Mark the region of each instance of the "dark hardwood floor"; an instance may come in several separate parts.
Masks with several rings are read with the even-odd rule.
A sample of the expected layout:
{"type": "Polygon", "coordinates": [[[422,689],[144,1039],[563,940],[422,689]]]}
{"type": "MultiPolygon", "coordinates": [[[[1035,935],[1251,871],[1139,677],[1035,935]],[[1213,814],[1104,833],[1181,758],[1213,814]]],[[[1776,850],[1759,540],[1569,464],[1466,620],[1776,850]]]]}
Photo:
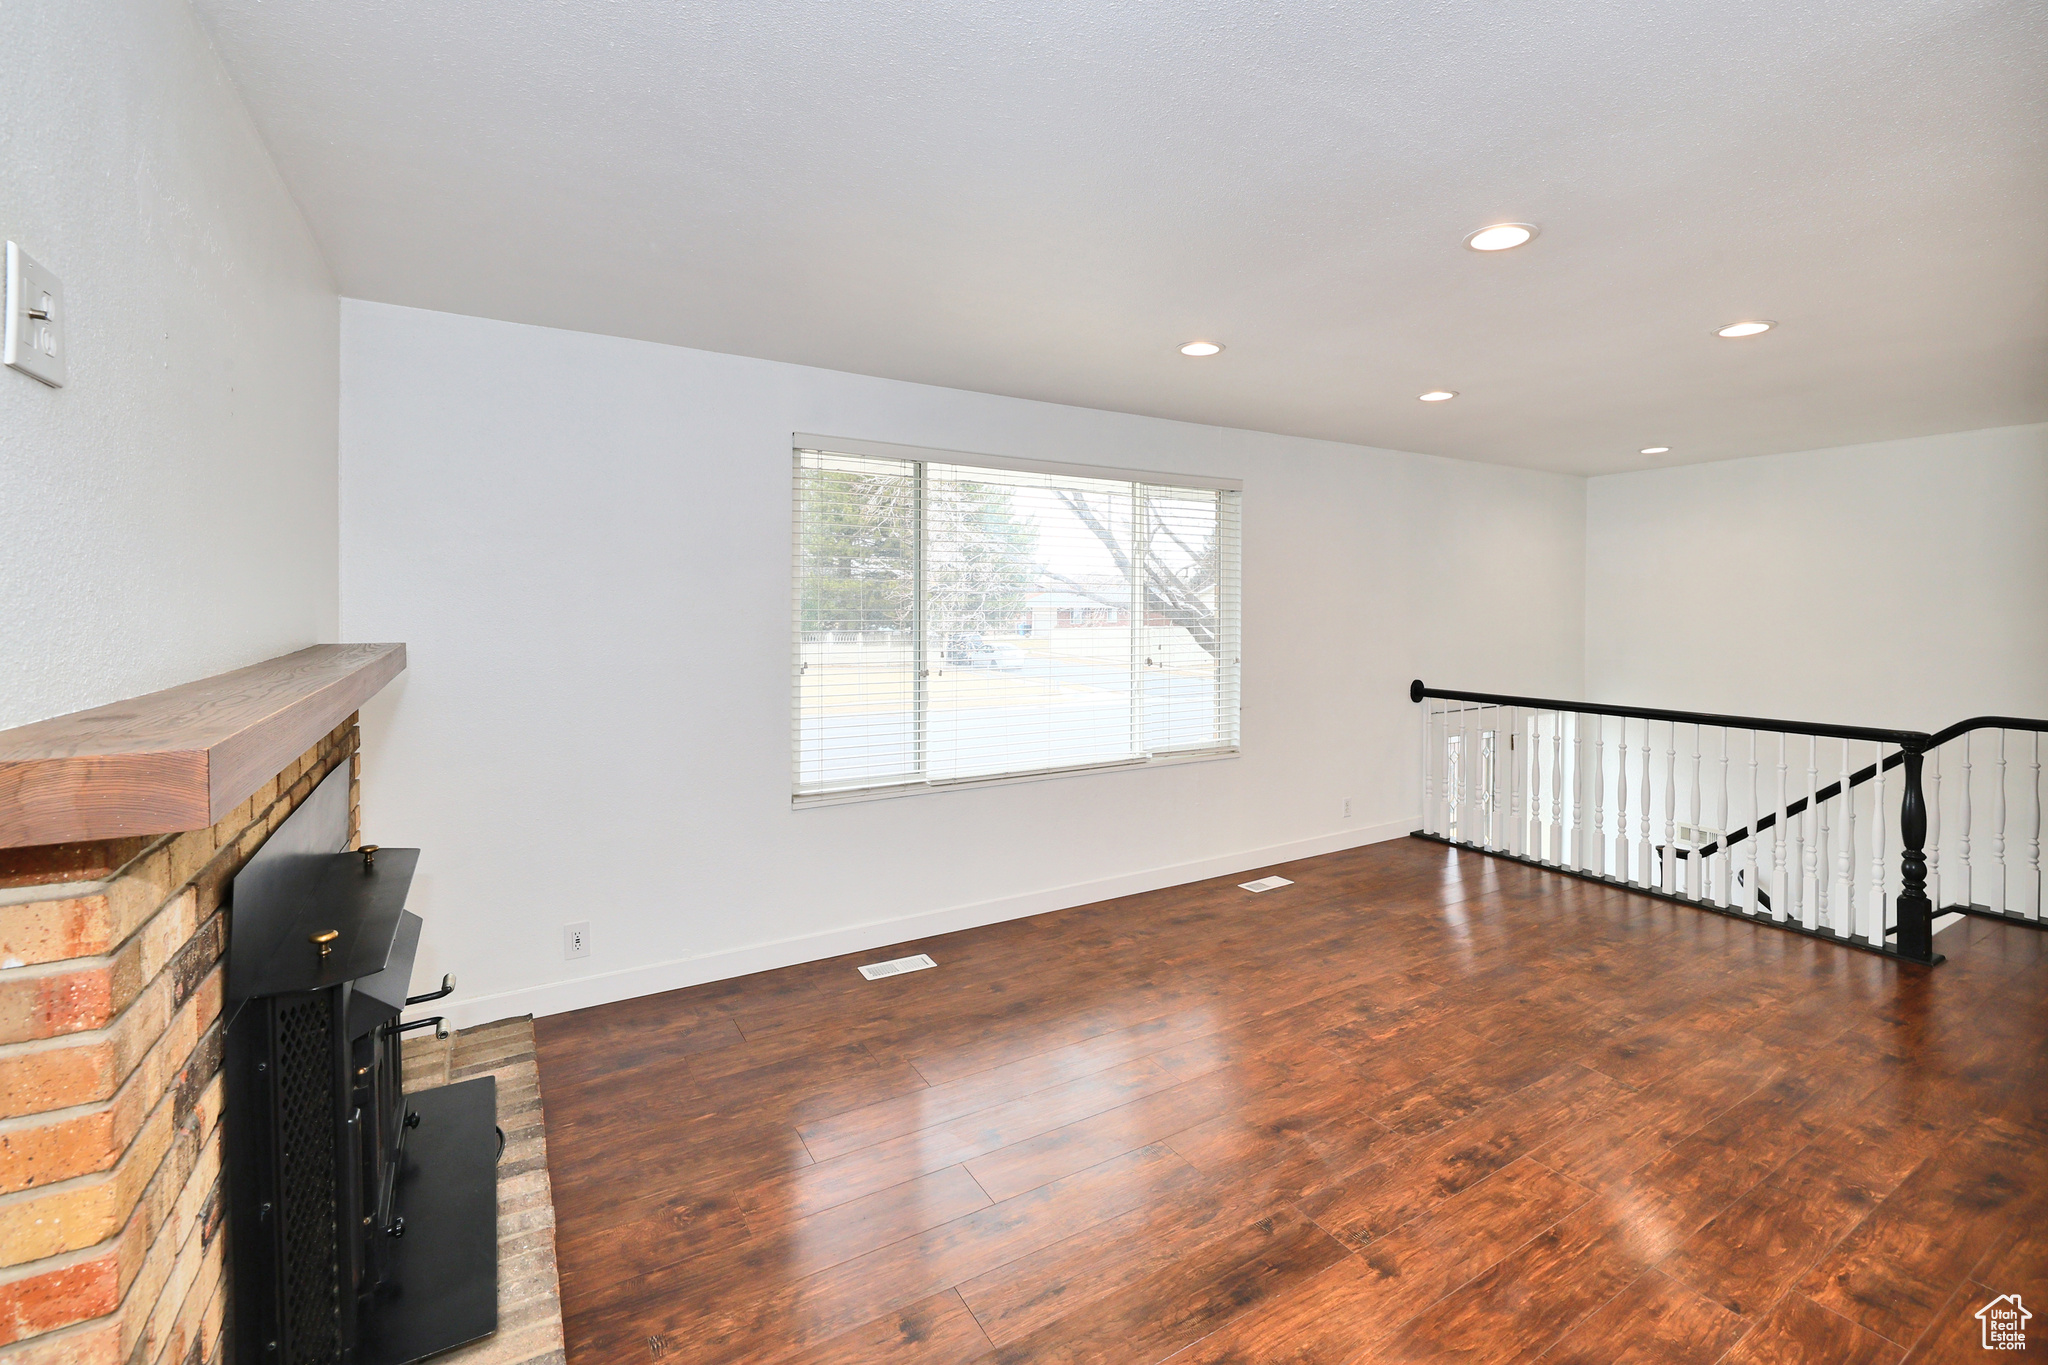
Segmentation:
{"type": "Polygon", "coordinates": [[[1983,1358],[1975,1311],[2002,1293],[2048,1312],[2048,934],[1974,919],[1938,936],[1949,963],[1929,970],[1500,861],[1405,839],[1269,869],[538,1021],[569,1362],[955,1363],[1494,1362],[1874,1365],[1983,1358]],[[939,968],[870,984],[853,965],[922,949],[939,968]],[[1270,869],[1297,883],[1257,896],[1234,885],[1270,869]]]}

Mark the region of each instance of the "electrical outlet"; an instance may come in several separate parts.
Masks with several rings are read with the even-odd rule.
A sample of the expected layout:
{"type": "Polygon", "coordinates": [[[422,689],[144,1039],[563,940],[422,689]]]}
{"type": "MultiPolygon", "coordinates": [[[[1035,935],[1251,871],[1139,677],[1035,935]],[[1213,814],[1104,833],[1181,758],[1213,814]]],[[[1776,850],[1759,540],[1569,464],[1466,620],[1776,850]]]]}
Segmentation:
{"type": "Polygon", "coordinates": [[[589,942],[590,926],[588,921],[563,925],[563,951],[565,959],[575,959],[589,956],[589,942]]]}
{"type": "Polygon", "coordinates": [[[1342,819],[1349,820],[1352,816],[1352,800],[1349,798],[1345,798],[1342,803],[1342,819]]]}

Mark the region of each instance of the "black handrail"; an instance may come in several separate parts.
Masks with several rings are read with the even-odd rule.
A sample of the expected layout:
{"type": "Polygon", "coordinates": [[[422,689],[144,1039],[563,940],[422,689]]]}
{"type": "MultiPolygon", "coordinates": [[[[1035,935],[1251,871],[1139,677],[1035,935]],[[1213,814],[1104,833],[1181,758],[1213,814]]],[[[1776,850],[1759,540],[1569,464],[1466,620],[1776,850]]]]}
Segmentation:
{"type": "MultiPolygon", "coordinates": [[[[1694,851],[1700,857],[1710,856],[1721,849],[1724,843],[1730,847],[1748,837],[1773,827],[1781,814],[1788,819],[1802,813],[1812,804],[1822,804],[1841,795],[1842,785],[1840,780],[1816,791],[1811,798],[1803,797],[1788,803],[1784,810],[1759,817],[1754,825],[1726,834],[1722,841],[1712,842],[1694,851]]],[[[1877,775],[1880,765],[1873,764],[1851,775],[1848,785],[1853,788],[1871,780],[1877,775]]],[[[1881,765],[1885,769],[1896,768],[1904,762],[1906,750],[1884,758],[1881,765]]]]}
{"type": "Polygon", "coordinates": [[[1418,703],[1426,697],[1473,702],[1493,706],[1513,706],[1587,714],[1598,714],[1709,725],[1719,727],[1758,730],[1911,745],[1933,739],[1927,732],[1856,727],[1663,709],[1594,704],[1540,698],[1428,688],[1420,679],[1411,682],[1410,700],[1418,703]]]}
{"type": "Polygon", "coordinates": [[[2000,716],[1981,716],[1957,723],[1931,735],[1924,747],[1931,750],[1967,732],[1988,728],[2035,731],[2048,733],[2048,721],[2000,716]]]}
{"type": "MultiPolygon", "coordinates": [[[[1936,732],[1839,726],[1814,723],[1675,710],[1573,702],[1554,699],[1429,688],[1419,678],[1410,683],[1410,700],[1418,703],[1426,697],[1474,702],[1484,705],[1525,707],[1583,714],[1609,715],[1725,727],[1893,743],[1926,751],[1977,729],[2029,730],[2048,733],[2048,720],[2000,716],[1980,716],[1961,721],[1936,732]]],[[[1886,768],[1898,766],[1899,759],[1896,755],[1886,761],[1886,768]]],[[[1852,787],[1868,779],[1866,774],[1853,778],[1852,787]]],[[[1840,793],[1838,784],[1827,793],[1829,797],[1840,793]]]]}
{"type": "MultiPolygon", "coordinates": [[[[1933,733],[1810,725],[1806,723],[1649,708],[1599,706],[1546,699],[1427,688],[1419,679],[1411,682],[1410,699],[1418,703],[1425,697],[1596,715],[1614,715],[1743,729],[1764,730],[1900,744],[1902,752],[1885,757],[1881,766],[1888,771],[1903,764],[1906,750],[1929,751],[1969,732],[1990,728],[2048,732],[2048,721],[1998,716],[1977,716],[1933,733]]],[[[1728,833],[1721,839],[1694,851],[1699,857],[1709,856],[1774,826],[1781,815],[1788,818],[1801,814],[1812,804],[1824,803],[1842,794],[1840,780],[1787,804],[1784,810],[1760,817],[1752,826],[1728,833]]],[[[1872,764],[1852,774],[1848,784],[1852,789],[1876,778],[1880,765],[1872,764]]]]}
{"type": "MultiPolygon", "coordinates": [[[[1801,814],[1812,804],[1824,803],[1842,794],[1840,780],[1816,791],[1811,798],[1803,797],[1789,803],[1783,811],[1759,817],[1753,826],[1727,833],[1721,841],[1710,842],[1694,852],[1701,857],[1711,856],[1725,845],[1729,847],[1774,826],[1780,814],[1788,818],[1801,814]]],[[[1988,728],[2048,732],[2048,721],[1992,716],[1982,716],[1963,721],[1930,735],[1919,750],[1924,753],[1939,747],[1966,733],[1988,728]]],[[[1849,781],[1851,789],[1876,778],[1880,764],[1872,764],[1852,774],[1849,781]]],[[[1881,765],[1886,771],[1904,764],[1907,750],[1902,748],[1901,752],[1885,757],[1881,765]]]]}

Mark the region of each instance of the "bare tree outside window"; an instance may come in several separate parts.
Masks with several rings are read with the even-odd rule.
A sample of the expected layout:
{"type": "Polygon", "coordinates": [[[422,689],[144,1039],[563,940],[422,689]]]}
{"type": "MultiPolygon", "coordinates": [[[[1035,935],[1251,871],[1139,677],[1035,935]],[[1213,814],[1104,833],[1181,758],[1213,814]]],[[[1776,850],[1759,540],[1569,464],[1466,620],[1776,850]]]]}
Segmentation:
{"type": "Polygon", "coordinates": [[[1156,755],[1228,750],[1236,745],[1235,495],[1234,491],[805,450],[797,467],[797,786],[799,794],[1145,761],[1156,755]]]}
{"type": "MultiPolygon", "coordinates": [[[[1212,515],[1206,528],[1185,538],[1175,522],[1187,524],[1186,510],[1146,489],[1139,492],[1134,554],[1087,495],[1060,489],[1057,495],[1082,525],[1100,542],[1123,577],[1142,581],[1145,611],[1180,627],[1213,658],[1220,658],[1224,646],[1218,589],[1222,572],[1221,527],[1212,515]]],[[[1129,606],[1128,597],[1119,602],[1085,583],[1049,571],[1048,576],[1074,592],[1110,607],[1129,606]]]]}

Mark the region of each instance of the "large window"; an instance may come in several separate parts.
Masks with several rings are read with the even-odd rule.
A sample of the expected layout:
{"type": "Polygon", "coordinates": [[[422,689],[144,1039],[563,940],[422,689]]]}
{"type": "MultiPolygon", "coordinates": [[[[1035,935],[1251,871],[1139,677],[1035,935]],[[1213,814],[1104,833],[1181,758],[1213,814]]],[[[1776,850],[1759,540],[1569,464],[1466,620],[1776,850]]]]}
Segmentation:
{"type": "Polygon", "coordinates": [[[1237,574],[1238,486],[1235,482],[1003,460],[799,436],[796,454],[796,797],[804,800],[1234,751],[1237,741],[1239,654],[1237,574]]]}

